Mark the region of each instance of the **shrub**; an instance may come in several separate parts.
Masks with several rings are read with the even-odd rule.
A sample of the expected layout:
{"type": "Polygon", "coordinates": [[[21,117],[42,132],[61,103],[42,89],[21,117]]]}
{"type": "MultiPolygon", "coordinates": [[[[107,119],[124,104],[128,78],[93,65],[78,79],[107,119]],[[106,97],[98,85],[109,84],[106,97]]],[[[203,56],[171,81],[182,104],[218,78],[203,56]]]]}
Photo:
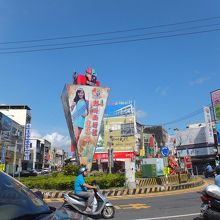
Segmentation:
{"type": "Polygon", "coordinates": [[[52,175],[52,177],[57,177],[59,174],[59,172],[53,172],[52,175]]]}
{"type": "Polygon", "coordinates": [[[95,171],[91,171],[89,174],[89,176],[97,176],[95,177],[99,176],[103,176],[104,174],[104,173],[100,171],[94,170],[95,171]]]}
{"type": "MultiPolygon", "coordinates": [[[[53,174],[49,176],[25,177],[21,178],[21,182],[22,182],[27,186],[30,188],[35,189],[46,189],[67,190],[73,190],[73,185],[76,177],[72,175],[68,175],[68,176],[61,174],[57,174],[56,178],[52,176],[53,174]]],[[[86,183],[91,184],[93,180],[96,180],[97,184],[99,185],[101,189],[106,189],[114,187],[123,187],[125,183],[125,176],[121,174],[104,174],[103,176],[99,176],[95,177],[94,176],[86,177],[85,179],[86,183]]]]}
{"type": "Polygon", "coordinates": [[[66,176],[71,175],[77,175],[79,170],[80,166],[76,165],[68,165],[64,167],[64,175],[68,175],[66,176]]]}
{"type": "Polygon", "coordinates": [[[135,173],[135,177],[138,178],[142,178],[142,171],[136,171],[135,173]]]}

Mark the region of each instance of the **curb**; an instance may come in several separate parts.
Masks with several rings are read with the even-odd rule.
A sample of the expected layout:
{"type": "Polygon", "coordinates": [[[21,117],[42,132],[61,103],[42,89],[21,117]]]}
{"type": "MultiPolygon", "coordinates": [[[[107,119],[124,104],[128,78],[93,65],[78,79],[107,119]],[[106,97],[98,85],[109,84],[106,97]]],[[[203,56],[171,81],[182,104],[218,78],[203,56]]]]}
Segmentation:
{"type": "MultiPolygon", "coordinates": [[[[204,184],[204,181],[202,180],[195,182],[186,183],[175,185],[170,185],[160,186],[162,185],[155,186],[145,187],[130,189],[117,189],[105,190],[101,190],[102,193],[106,196],[113,196],[132,195],[143,194],[159,192],[172,191],[184,189],[192,188],[200,186],[204,184]]],[[[66,194],[71,192],[73,191],[61,191],[49,192],[45,192],[41,191],[44,199],[61,198],[63,198],[65,193],[66,194]]],[[[34,189],[33,192],[40,191],[35,189],[34,189]]]]}

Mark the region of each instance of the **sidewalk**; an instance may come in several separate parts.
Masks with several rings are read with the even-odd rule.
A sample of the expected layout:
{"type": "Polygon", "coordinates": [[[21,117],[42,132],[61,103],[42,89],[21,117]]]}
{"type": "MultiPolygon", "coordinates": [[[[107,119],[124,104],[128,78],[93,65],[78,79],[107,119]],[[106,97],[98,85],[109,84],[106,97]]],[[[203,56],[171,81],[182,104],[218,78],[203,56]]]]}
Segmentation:
{"type": "MultiPolygon", "coordinates": [[[[132,189],[115,189],[101,190],[101,191],[104,195],[108,197],[111,196],[117,196],[130,195],[145,194],[159,192],[173,191],[178,190],[192,188],[200,186],[204,184],[204,180],[203,180],[200,178],[199,178],[195,181],[180,184],[164,185],[157,185],[151,186],[139,187],[132,189]]],[[[48,192],[49,191],[43,190],[38,190],[41,191],[43,193],[44,197],[44,199],[57,198],[63,198],[63,195],[70,192],[72,191],[56,191],[56,190],[48,192]]],[[[37,189],[33,189],[33,191],[38,191],[37,189]]]]}

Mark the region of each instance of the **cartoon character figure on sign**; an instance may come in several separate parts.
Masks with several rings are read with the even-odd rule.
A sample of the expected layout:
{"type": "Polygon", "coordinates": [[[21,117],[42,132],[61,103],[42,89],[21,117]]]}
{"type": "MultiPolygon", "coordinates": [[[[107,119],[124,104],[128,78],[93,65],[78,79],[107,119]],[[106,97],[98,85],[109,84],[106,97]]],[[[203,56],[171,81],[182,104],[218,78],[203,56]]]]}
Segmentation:
{"type": "Polygon", "coordinates": [[[97,82],[97,76],[94,68],[93,70],[91,67],[88,67],[86,70],[86,75],[85,73],[86,81],[86,85],[95,86],[97,82]]]}
{"type": "Polygon", "coordinates": [[[86,116],[88,115],[88,109],[89,103],[85,98],[85,93],[83,89],[82,88],[78,88],[76,92],[75,98],[73,100],[71,107],[71,112],[74,129],[74,130],[76,141],[77,144],[81,134],[81,133],[84,127],[85,121],[86,116]]]}

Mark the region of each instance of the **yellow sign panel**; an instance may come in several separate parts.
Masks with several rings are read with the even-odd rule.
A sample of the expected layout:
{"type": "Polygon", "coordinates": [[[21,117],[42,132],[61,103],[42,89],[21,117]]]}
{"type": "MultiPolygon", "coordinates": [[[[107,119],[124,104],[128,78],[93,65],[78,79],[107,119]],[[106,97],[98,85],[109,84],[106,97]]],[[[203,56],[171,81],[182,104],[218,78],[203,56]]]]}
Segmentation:
{"type": "Polygon", "coordinates": [[[5,164],[0,164],[0,171],[5,171],[5,164]]]}
{"type": "Polygon", "coordinates": [[[164,175],[166,175],[170,174],[170,167],[164,167],[164,175]]]}
{"type": "Polygon", "coordinates": [[[109,148],[109,144],[111,143],[113,149],[117,151],[133,151],[136,143],[135,132],[135,121],[134,116],[124,116],[120,117],[116,117],[108,118],[104,119],[104,143],[106,150],[109,148]]]}

